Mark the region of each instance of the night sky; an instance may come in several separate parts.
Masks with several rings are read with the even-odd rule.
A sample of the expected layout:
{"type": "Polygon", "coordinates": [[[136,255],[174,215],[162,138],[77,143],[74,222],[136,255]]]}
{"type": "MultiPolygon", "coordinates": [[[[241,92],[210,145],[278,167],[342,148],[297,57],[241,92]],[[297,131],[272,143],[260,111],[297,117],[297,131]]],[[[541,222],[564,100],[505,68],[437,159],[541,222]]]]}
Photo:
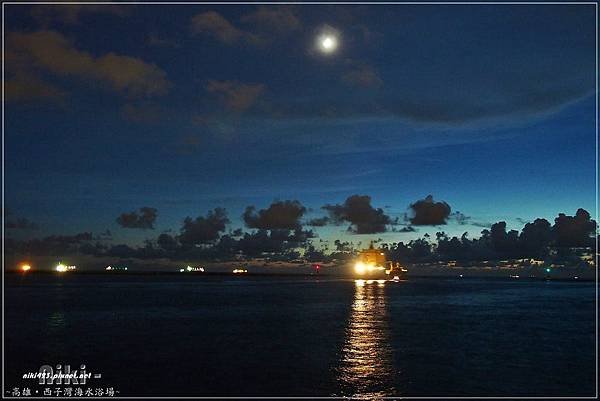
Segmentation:
{"type": "MultiPolygon", "coordinates": [[[[351,194],[370,195],[374,207],[403,222],[410,204],[431,194],[435,201],[446,201],[453,212],[443,230],[453,235],[467,231],[475,236],[487,225],[503,219],[511,229],[540,216],[552,221],[559,212],[573,214],[579,208],[595,211],[595,5],[486,5],[288,6],[110,5],[50,6],[5,5],[5,200],[8,220],[27,219],[34,227],[8,230],[10,236],[25,238],[110,230],[114,241],[136,245],[167,230],[177,234],[185,217],[203,215],[216,207],[226,207],[232,229],[245,227],[241,216],[248,204],[265,209],[275,200],[299,200],[308,210],[303,220],[324,216],[323,204],[341,204],[351,194]],[[146,206],[158,209],[154,230],[125,229],[115,222],[118,215],[146,206]],[[322,34],[338,42],[330,49],[322,49],[322,34]]],[[[391,231],[365,236],[350,233],[345,224],[313,228],[321,238],[409,240],[441,227],[421,227],[415,232],[391,231]]]]}

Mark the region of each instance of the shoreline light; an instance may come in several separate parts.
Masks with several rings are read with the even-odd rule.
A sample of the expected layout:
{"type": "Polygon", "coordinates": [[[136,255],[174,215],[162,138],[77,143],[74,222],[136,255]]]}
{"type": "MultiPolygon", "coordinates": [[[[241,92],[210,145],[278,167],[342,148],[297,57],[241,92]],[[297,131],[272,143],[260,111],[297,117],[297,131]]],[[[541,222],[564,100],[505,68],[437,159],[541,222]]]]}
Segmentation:
{"type": "Polygon", "coordinates": [[[31,270],[31,266],[30,265],[25,263],[21,265],[21,269],[23,272],[27,272],[27,271],[31,270]]]}

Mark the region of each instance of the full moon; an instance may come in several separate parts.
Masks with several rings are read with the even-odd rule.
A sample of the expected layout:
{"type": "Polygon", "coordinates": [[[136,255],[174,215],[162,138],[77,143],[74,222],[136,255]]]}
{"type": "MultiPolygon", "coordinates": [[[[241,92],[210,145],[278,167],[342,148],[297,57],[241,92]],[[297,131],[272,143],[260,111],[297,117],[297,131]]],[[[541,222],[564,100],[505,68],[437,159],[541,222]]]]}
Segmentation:
{"type": "Polygon", "coordinates": [[[320,36],[319,35],[318,42],[319,48],[321,52],[329,54],[330,53],[332,53],[337,49],[338,45],[338,41],[336,36],[329,34],[324,34],[320,36]]]}

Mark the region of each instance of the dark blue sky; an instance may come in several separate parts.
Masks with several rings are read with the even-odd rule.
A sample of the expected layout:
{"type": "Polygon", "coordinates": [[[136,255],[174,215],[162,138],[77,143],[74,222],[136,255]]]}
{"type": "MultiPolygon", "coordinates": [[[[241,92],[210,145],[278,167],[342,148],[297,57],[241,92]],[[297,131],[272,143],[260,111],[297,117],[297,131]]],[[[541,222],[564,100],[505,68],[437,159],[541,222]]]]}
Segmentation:
{"type": "MultiPolygon", "coordinates": [[[[323,204],[343,202],[351,194],[366,194],[391,217],[402,217],[410,204],[430,194],[471,218],[463,225],[452,219],[443,229],[451,234],[479,233],[484,225],[504,219],[512,229],[538,216],[553,220],[558,212],[572,214],[580,207],[594,211],[595,181],[595,5],[517,5],[257,6],[137,5],[25,6],[5,5],[6,67],[5,165],[6,205],[11,217],[24,217],[40,225],[38,230],[14,232],[15,237],[111,230],[115,240],[135,243],[168,229],[178,231],[185,216],[198,216],[217,206],[227,208],[233,228],[243,226],[240,216],[247,205],[265,208],[274,200],[297,199],[312,210],[307,217],[320,217],[323,204]],[[159,209],[155,231],[122,229],[114,221],[118,215],[146,205],[159,209]],[[315,49],[315,40],[323,31],[335,34],[340,46],[329,55],[315,49]]],[[[365,238],[347,233],[345,227],[331,226],[317,229],[322,238],[365,238]]],[[[411,233],[388,232],[377,236],[404,240],[441,229],[435,227],[411,233]]]]}

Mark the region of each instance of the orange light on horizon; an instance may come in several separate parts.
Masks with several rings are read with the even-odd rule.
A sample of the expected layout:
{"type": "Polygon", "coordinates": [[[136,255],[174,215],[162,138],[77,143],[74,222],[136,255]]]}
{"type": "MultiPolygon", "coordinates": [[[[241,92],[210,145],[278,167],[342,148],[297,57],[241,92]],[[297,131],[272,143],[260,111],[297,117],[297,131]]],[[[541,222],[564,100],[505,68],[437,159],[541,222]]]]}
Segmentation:
{"type": "Polygon", "coordinates": [[[21,270],[24,272],[26,272],[30,270],[31,270],[31,266],[28,264],[22,264],[21,266],[21,270]]]}

